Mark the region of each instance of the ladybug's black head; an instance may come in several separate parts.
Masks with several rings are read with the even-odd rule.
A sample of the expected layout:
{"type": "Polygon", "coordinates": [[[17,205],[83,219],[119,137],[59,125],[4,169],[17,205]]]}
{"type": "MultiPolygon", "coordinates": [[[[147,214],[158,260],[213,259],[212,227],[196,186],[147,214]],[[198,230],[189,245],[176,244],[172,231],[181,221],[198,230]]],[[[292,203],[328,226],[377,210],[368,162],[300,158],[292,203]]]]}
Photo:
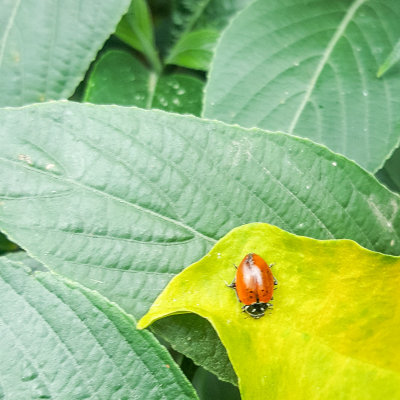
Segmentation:
{"type": "Polygon", "coordinates": [[[269,308],[273,308],[271,303],[263,303],[259,302],[261,303],[254,303],[250,305],[245,305],[242,307],[243,311],[250,315],[252,317],[256,319],[260,318],[265,315],[265,311],[269,308]]]}

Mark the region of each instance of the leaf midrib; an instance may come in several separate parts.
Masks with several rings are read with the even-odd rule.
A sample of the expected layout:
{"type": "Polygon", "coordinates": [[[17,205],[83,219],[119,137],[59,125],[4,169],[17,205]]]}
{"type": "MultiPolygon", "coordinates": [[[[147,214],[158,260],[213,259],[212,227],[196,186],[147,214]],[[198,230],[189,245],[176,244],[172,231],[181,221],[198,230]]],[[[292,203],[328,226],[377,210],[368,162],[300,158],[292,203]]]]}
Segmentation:
{"type": "Polygon", "coordinates": [[[314,73],[309,82],[308,87],[303,99],[298,108],[290,124],[288,129],[288,133],[292,134],[305,107],[309,100],[319,78],[322,72],[337,43],[342,36],[343,33],[352,19],[354,15],[361,5],[368,0],[356,0],[350,8],[349,8],[342,21],[339,25],[327,46],[317,67],[314,73]]]}

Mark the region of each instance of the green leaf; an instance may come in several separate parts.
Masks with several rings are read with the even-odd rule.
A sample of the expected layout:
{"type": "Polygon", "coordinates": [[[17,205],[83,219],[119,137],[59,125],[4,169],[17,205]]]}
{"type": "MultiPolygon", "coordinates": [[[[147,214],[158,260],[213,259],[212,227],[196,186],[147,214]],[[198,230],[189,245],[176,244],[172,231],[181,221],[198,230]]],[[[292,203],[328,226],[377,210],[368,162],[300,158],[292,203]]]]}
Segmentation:
{"type": "Polygon", "coordinates": [[[128,52],[119,50],[110,50],[100,57],[96,62],[90,75],[84,97],[85,101],[97,104],[108,104],[133,105],[144,108],[156,108],[179,113],[188,113],[199,115],[201,111],[203,90],[204,83],[200,80],[189,75],[175,74],[163,75],[157,79],[155,75],[145,68],[142,63],[128,52]]]}
{"type": "Polygon", "coordinates": [[[188,68],[207,71],[213,55],[213,51],[220,33],[216,30],[206,29],[185,33],[175,45],[166,61],[167,64],[172,64],[188,68]]]}
{"type": "Polygon", "coordinates": [[[193,76],[175,73],[176,74],[164,75],[158,78],[152,102],[152,108],[183,114],[192,114],[198,116],[201,114],[204,82],[193,76]]]}
{"type": "Polygon", "coordinates": [[[383,76],[387,71],[400,61],[400,38],[389,55],[384,62],[379,68],[377,75],[378,78],[383,76]]]}
{"type": "Polygon", "coordinates": [[[400,3],[396,0],[339,0],[335,1],[317,0],[309,4],[303,0],[271,1],[257,0],[237,16],[224,33],[216,49],[206,90],[204,116],[244,126],[278,130],[309,138],[345,155],[371,171],[378,170],[397,145],[400,133],[398,93],[400,93],[400,74],[391,74],[382,79],[376,79],[376,70],[400,36],[400,3]]]}
{"type": "Polygon", "coordinates": [[[350,161],[306,140],[282,134],[231,126],[219,122],[149,110],[112,106],[98,106],[68,102],[56,102],[0,111],[0,228],[29,253],[54,270],[101,293],[137,317],[142,316],[168,282],[186,266],[200,259],[216,241],[236,226],[251,222],[268,222],[298,234],[320,238],[351,238],[374,250],[394,254],[400,253],[400,198],[382,186],[372,176],[350,161]]]}
{"type": "Polygon", "coordinates": [[[178,38],[187,34],[192,31],[200,29],[211,29],[222,31],[236,13],[241,10],[253,0],[201,0],[197,1],[187,0],[172,0],[172,7],[173,35],[178,38]]]}
{"type": "Polygon", "coordinates": [[[400,198],[383,187],[370,175],[350,161],[308,141],[283,134],[254,130],[164,112],[113,106],[98,106],[68,102],[54,102],[13,109],[0,109],[0,141],[3,145],[0,150],[0,229],[41,262],[60,273],[98,291],[137,317],[142,315],[171,278],[184,267],[201,258],[216,241],[236,226],[255,221],[267,221],[293,232],[318,238],[351,238],[375,250],[395,254],[400,251],[400,198]]]}
{"type": "Polygon", "coordinates": [[[219,381],[216,376],[208,372],[201,367],[197,369],[192,381],[195,388],[201,400],[219,399],[240,400],[240,395],[238,389],[234,386],[230,384],[223,382],[219,381]]]}
{"type": "Polygon", "coordinates": [[[210,0],[199,0],[195,2],[188,0],[174,0],[171,2],[172,6],[172,16],[173,28],[171,29],[173,37],[174,35],[177,39],[182,35],[189,32],[193,29],[210,2],[210,0]]]}
{"type": "Polygon", "coordinates": [[[132,0],[127,14],[122,19],[118,25],[115,33],[119,38],[132,47],[143,53],[156,73],[160,73],[162,67],[155,47],[153,29],[153,25],[151,19],[150,11],[145,0],[132,0]]]}
{"type": "Polygon", "coordinates": [[[385,163],[382,169],[378,171],[376,175],[379,180],[384,183],[387,187],[396,192],[400,194],[400,148],[397,148],[391,156],[385,163]]]}
{"type": "Polygon", "coordinates": [[[95,63],[93,68],[89,76],[84,95],[84,101],[99,104],[107,104],[134,105],[140,107],[145,108],[148,102],[150,79],[153,74],[136,58],[126,51],[120,50],[109,50],[102,55],[95,63]]]}
{"type": "MultiPolygon", "coordinates": [[[[98,294],[70,281],[66,281],[50,273],[38,273],[34,274],[26,267],[24,258],[17,261],[11,258],[0,257],[0,316],[1,322],[0,365],[1,385],[0,390],[2,397],[16,399],[52,398],[63,399],[71,398],[78,399],[90,398],[105,399],[197,399],[195,392],[167,352],[148,332],[140,332],[135,329],[135,321],[118,307],[98,294]]],[[[24,256],[28,263],[30,257],[24,256]]]]}
{"type": "Polygon", "coordinates": [[[8,239],[4,234],[0,232],[0,255],[4,253],[14,251],[18,249],[18,246],[14,243],[9,240],[8,239]]]}
{"type": "Polygon", "coordinates": [[[185,270],[172,280],[144,317],[138,322],[138,327],[143,328],[166,315],[189,312],[197,313],[211,322],[225,346],[238,377],[242,399],[322,399],[344,399],[361,400],[381,398],[400,399],[400,304],[398,294],[400,282],[400,258],[371,252],[348,240],[321,241],[293,235],[267,224],[251,224],[236,229],[223,238],[205,257],[185,270]],[[232,264],[238,264],[246,254],[252,252],[259,254],[270,263],[276,263],[272,271],[280,284],[274,294],[274,309],[258,320],[245,316],[233,291],[225,286],[236,274],[232,264]]]}
{"type": "Polygon", "coordinates": [[[175,39],[175,43],[171,50],[166,63],[194,69],[207,71],[212,58],[216,42],[219,37],[221,32],[236,13],[250,3],[250,0],[203,0],[194,2],[190,0],[174,0],[172,3],[172,18],[173,24],[172,35],[175,39]]]}
{"type": "Polygon", "coordinates": [[[89,65],[104,42],[114,30],[117,23],[128,7],[130,0],[113,0],[100,3],[94,0],[81,1],[73,0],[66,2],[49,1],[41,2],[39,7],[35,1],[9,0],[0,0],[0,106],[15,106],[35,102],[42,102],[47,100],[67,98],[72,95],[78,83],[82,80],[89,65]]]}

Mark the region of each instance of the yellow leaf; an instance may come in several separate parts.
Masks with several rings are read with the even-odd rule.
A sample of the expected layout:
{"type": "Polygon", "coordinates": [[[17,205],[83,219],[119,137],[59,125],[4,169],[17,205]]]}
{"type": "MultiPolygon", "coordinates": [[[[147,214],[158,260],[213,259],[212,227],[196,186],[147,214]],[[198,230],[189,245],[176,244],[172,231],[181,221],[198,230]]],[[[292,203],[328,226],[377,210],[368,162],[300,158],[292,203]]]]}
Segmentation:
{"type": "Polygon", "coordinates": [[[194,312],[210,321],[226,348],[236,374],[243,399],[308,399],[353,399],[400,399],[400,258],[369,251],[350,240],[321,241],[294,235],[267,224],[255,223],[236,228],[218,242],[204,258],[184,270],[172,280],[147,313],[138,323],[138,328],[144,328],[156,320],[171,314],[194,312]],[[235,277],[234,264],[238,265],[245,255],[252,252],[261,255],[269,264],[274,263],[273,272],[279,284],[274,294],[274,309],[258,320],[244,314],[234,292],[225,286],[235,277]]]}

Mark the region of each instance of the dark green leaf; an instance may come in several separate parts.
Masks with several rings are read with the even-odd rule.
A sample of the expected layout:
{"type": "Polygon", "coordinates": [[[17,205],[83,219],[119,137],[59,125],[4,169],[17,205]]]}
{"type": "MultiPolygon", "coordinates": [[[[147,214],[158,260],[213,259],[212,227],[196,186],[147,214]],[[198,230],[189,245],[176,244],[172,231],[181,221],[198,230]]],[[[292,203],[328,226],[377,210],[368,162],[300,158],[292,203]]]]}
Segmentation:
{"type": "Polygon", "coordinates": [[[18,249],[18,246],[14,243],[7,239],[7,238],[4,234],[0,232],[0,255],[7,252],[14,251],[18,249]]]}
{"type": "Polygon", "coordinates": [[[145,109],[149,100],[150,80],[152,74],[140,61],[128,52],[120,50],[110,50],[105,53],[96,61],[89,77],[84,96],[84,101],[99,104],[134,105],[145,109]]]}
{"type": "Polygon", "coordinates": [[[376,175],[379,180],[384,183],[387,187],[396,192],[400,194],[400,148],[397,148],[394,152],[390,158],[386,161],[382,169],[378,171],[376,175]]]}
{"type": "Polygon", "coordinates": [[[216,376],[210,373],[202,368],[198,368],[194,376],[193,384],[198,393],[201,400],[239,400],[241,399],[239,391],[236,387],[228,383],[219,381],[216,376]]]}
{"type": "Polygon", "coordinates": [[[173,34],[177,38],[195,30],[207,28],[212,28],[215,30],[222,31],[235,14],[246,6],[251,3],[251,0],[200,0],[196,1],[188,0],[172,0],[172,17],[174,25],[173,34]]]}
{"type": "Polygon", "coordinates": [[[201,111],[203,90],[204,83],[200,80],[189,75],[177,74],[162,75],[158,78],[148,70],[132,55],[127,52],[119,50],[109,50],[96,63],[90,76],[85,94],[85,101],[101,104],[133,105],[144,108],[156,108],[179,113],[188,113],[199,115],[201,111]]]}
{"type": "Polygon", "coordinates": [[[161,73],[161,64],[155,46],[154,40],[153,25],[151,19],[150,11],[145,0],[132,0],[128,13],[123,17],[116,29],[116,35],[122,40],[129,45],[143,53],[152,67],[157,73],[161,73]]]}

